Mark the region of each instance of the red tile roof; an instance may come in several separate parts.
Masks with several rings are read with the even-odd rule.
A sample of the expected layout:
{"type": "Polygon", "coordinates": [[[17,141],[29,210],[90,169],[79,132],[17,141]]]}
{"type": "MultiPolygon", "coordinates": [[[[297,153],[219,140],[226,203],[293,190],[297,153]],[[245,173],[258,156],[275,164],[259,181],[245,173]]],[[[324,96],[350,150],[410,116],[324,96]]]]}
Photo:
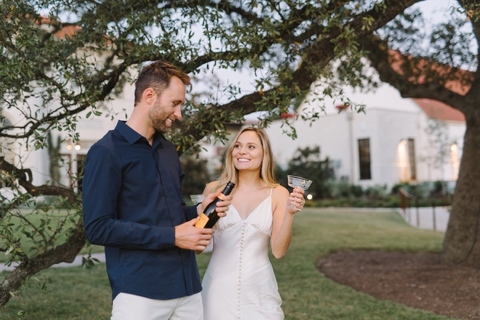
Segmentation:
{"type": "Polygon", "coordinates": [[[465,118],[463,113],[458,110],[451,107],[441,102],[435,100],[429,99],[412,99],[425,113],[429,118],[439,120],[454,121],[465,122],[465,118]]]}
{"type": "MultiPolygon", "coordinates": [[[[430,64],[425,60],[418,60],[415,68],[418,70],[426,69],[423,75],[418,78],[412,76],[409,80],[420,84],[426,81],[426,74],[428,74],[430,70],[440,75],[447,74],[451,75],[449,76],[444,84],[445,88],[462,95],[466,93],[471,86],[467,84],[472,82],[468,80],[473,80],[473,73],[467,70],[456,68],[438,63],[430,64]],[[461,83],[463,79],[465,83],[461,83]]],[[[425,113],[428,117],[432,119],[465,122],[465,117],[462,112],[442,102],[433,99],[417,98],[412,99],[425,113]]],[[[400,52],[393,50],[389,50],[389,57],[390,63],[394,70],[399,73],[403,73],[401,65],[404,61],[409,62],[414,59],[410,56],[403,56],[400,52]]]]}
{"type": "Polygon", "coordinates": [[[402,65],[404,63],[414,63],[413,67],[417,72],[421,70],[421,75],[411,75],[408,80],[414,83],[422,84],[428,81],[427,76],[430,77],[434,74],[438,74],[440,77],[446,75],[445,79],[444,87],[458,94],[465,94],[470,88],[470,84],[473,80],[474,75],[471,71],[458,68],[435,62],[430,62],[425,59],[420,58],[415,61],[413,57],[409,55],[404,55],[396,50],[388,50],[389,62],[394,71],[400,74],[403,74],[402,65]]]}
{"type": "Polygon", "coordinates": [[[77,33],[81,28],[77,26],[73,25],[69,25],[67,26],[63,26],[61,30],[60,30],[54,34],[55,38],[62,39],[63,39],[66,37],[71,37],[77,33]]]}
{"type": "MultiPolygon", "coordinates": [[[[65,37],[71,37],[77,33],[82,28],[77,25],[71,24],[65,24],[61,27],[62,28],[53,34],[55,38],[60,39],[65,39],[65,37]]],[[[46,17],[40,16],[39,18],[34,20],[34,22],[38,25],[44,25],[57,24],[57,25],[61,22],[50,19],[46,17]]]]}

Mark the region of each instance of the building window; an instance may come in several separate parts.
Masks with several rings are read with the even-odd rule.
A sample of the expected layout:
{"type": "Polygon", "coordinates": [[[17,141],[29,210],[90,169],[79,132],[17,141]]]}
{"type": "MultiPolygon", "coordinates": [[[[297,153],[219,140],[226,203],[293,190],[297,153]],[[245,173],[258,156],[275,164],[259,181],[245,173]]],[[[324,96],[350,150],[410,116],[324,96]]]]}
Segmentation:
{"type": "Polygon", "coordinates": [[[62,146],[60,164],[60,184],[72,188],[76,191],[81,192],[82,190],[83,176],[86,158],[87,148],[91,146],[91,143],[88,141],[77,141],[73,143],[67,140],[62,146]]]}
{"type": "Polygon", "coordinates": [[[371,167],[370,146],[370,142],[368,138],[366,139],[358,139],[359,160],[360,174],[360,180],[367,180],[371,179],[371,167]]]}
{"type": "Polygon", "coordinates": [[[455,181],[458,179],[458,176],[460,164],[460,153],[458,145],[454,142],[450,147],[450,161],[452,169],[452,180],[455,181]]]}
{"type": "Polygon", "coordinates": [[[397,166],[399,170],[399,177],[402,182],[417,181],[416,172],[416,167],[415,146],[414,139],[409,138],[407,139],[402,139],[398,145],[397,154],[397,166]]]}
{"type": "Polygon", "coordinates": [[[407,140],[408,146],[408,159],[410,171],[410,180],[412,181],[416,181],[416,169],[415,150],[414,139],[410,138],[407,140]]]}

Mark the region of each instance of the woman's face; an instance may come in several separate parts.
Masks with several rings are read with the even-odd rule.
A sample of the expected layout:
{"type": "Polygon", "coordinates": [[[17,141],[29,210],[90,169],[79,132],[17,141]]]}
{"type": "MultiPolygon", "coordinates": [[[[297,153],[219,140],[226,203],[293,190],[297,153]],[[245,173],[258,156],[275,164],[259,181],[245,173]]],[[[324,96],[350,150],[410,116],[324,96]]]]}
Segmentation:
{"type": "Polygon", "coordinates": [[[262,163],[264,151],[262,145],[260,139],[256,133],[252,131],[244,131],[238,138],[238,139],[234,145],[232,152],[232,158],[234,166],[238,170],[260,170],[262,163]]]}

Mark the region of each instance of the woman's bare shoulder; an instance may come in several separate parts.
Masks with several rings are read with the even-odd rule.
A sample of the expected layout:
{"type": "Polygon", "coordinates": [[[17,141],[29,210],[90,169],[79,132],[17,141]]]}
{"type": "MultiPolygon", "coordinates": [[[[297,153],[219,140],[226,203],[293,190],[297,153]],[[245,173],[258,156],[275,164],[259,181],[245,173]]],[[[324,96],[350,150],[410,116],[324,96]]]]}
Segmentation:
{"type": "Polygon", "coordinates": [[[281,185],[277,185],[273,190],[273,196],[277,196],[282,197],[286,195],[288,196],[289,192],[288,189],[281,185]]]}

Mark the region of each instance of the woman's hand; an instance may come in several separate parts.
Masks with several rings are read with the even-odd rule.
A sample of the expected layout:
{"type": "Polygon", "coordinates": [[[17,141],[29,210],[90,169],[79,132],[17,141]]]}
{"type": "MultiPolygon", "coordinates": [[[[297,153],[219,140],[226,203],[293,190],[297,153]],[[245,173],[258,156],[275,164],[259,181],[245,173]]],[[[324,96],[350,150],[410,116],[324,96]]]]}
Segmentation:
{"type": "MultiPolygon", "coordinates": [[[[232,195],[226,195],[228,196],[223,196],[223,200],[217,202],[216,206],[216,210],[217,212],[219,217],[225,217],[231,203],[232,199],[232,195]]],[[[201,204],[200,203],[197,207],[197,213],[200,215],[208,204],[218,197],[221,194],[221,190],[216,191],[218,192],[207,194],[204,198],[204,199],[201,204]]]]}
{"type": "Polygon", "coordinates": [[[305,202],[304,195],[304,189],[299,187],[295,187],[290,195],[287,204],[287,211],[292,214],[293,214],[302,210],[304,206],[305,202]]]}

